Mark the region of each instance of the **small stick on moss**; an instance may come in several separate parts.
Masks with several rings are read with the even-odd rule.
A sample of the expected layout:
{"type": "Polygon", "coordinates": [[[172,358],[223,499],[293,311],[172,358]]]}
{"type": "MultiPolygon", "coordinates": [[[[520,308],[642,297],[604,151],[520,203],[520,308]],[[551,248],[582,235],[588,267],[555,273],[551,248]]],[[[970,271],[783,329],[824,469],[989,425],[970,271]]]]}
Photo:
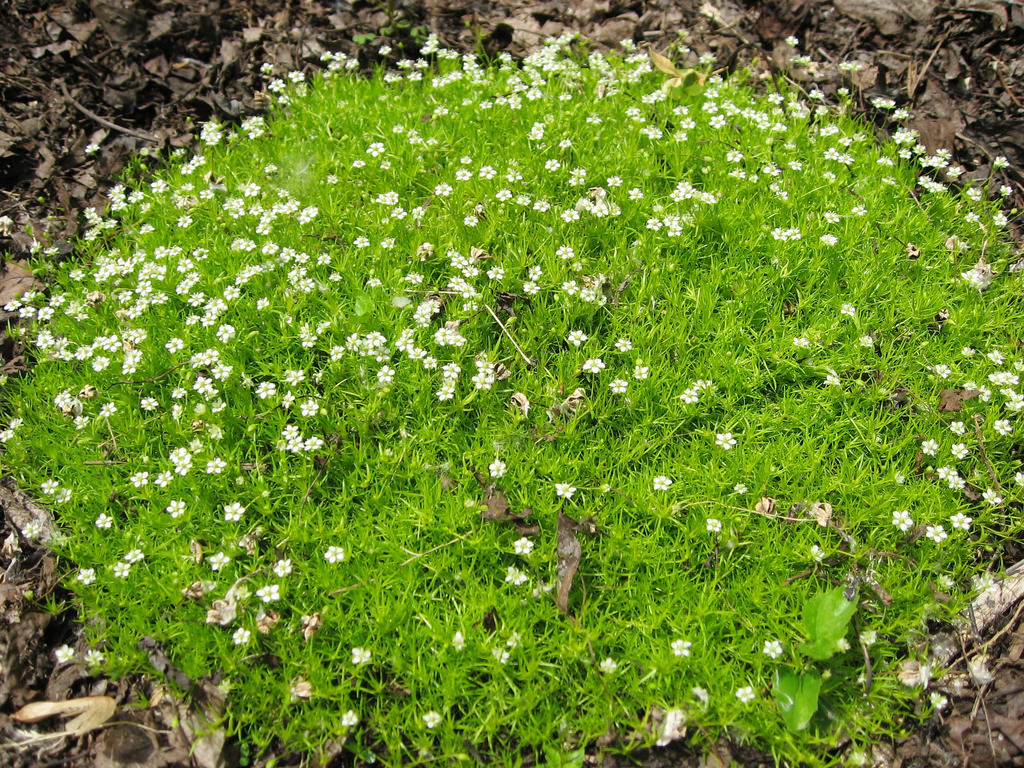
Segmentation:
{"type": "Polygon", "coordinates": [[[346,587],[340,588],[329,593],[329,596],[338,595],[359,587],[362,587],[375,582],[375,578],[371,578],[364,582],[357,582],[346,587]]]}
{"type": "Polygon", "coordinates": [[[698,501],[684,502],[684,506],[714,505],[722,508],[740,512],[756,514],[771,519],[779,520],[787,522],[802,523],[813,521],[813,518],[795,518],[773,513],[759,511],[730,505],[714,500],[702,500],[698,501]]]}
{"type": "Polygon", "coordinates": [[[417,559],[437,551],[465,539],[469,534],[457,536],[448,542],[436,546],[422,553],[417,553],[401,547],[402,551],[411,556],[399,565],[401,566],[407,565],[417,559]]]}
{"type": "Polygon", "coordinates": [[[140,380],[131,380],[114,382],[112,386],[127,385],[150,383],[160,380],[179,368],[182,367],[188,363],[184,361],[161,373],[151,378],[140,380]]]}
{"type": "Polygon", "coordinates": [[[974,419],[975,431],[979,446],[979,450],[994,487],[997,492],[1001,492],[1000,484],[997,476],[987,454],[984,440],[981,431],[980,425],[982,418],[980,414],[975,414],[974,419]]]}
{"type": "Polygon", "coordinates": [[[522,357],[529,367],[536,365],[536,361],[530,359],[522,350],[514,338],[489,305],[484,305],[484,307],[496,322],[505,334],[508,337],[515,348],[522,357]]]}

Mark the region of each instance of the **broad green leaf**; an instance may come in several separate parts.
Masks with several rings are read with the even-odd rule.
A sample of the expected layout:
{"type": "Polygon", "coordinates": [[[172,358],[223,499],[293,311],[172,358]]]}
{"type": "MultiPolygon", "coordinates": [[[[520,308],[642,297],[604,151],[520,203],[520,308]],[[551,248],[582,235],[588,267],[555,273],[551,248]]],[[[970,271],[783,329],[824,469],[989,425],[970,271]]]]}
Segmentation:
{"type": "Polygon", "coordinates": [[[790,669],[781,669],[776,671],[776,677],[772,692],[787,728],[794,732],[805,729],[809,724],[818,707],[818,699],[822,682],[821,677],[817,672],[812,670],[800,675],[790,669]]]}
{"type": "Polygon", "coordinates": [[[808,634],[808,642],[801,645],[801,650],[813,659],[818,660],[828,659],[838,651],[838,642],[846,634],[847,628],[857,608],[857,600],[848,600],[844,595],[844,590],[840,587],[818,595],[808,600],[804,607],[804,621],[808,634]]]}
{"type": "Polygon", "coordinates": [[[679,76],[679,72],[671,61],[666,57],[650,49],[649,53],[652,63],[659,71],[672,76],[679,76]]]}
{"type": "Polygon", "coordinates": [[[360,318],[372,312],[374,304],[372,298],[367,294],[363,293],[359,293],[356,295],[355,302],[354,313],[357,318],[360,318]]]}

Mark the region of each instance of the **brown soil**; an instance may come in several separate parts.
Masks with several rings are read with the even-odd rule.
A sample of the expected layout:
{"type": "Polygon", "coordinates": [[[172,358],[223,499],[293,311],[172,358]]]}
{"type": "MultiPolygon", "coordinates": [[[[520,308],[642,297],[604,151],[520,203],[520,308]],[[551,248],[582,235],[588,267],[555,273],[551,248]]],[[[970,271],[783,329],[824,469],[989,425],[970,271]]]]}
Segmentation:
{"type": "MultiPolygon", "coordinates": [[[[773,73],[786,69],[795,81],[831,95],[841,86],[852,87],[859,108],[881,95],[908,107],[928,149],[948,147],[969,178],[987,178],[995,156],[1007,156],[1012,166],[996,175],[1019,210],[1024,202],[1024,5],[1006,0],[836,0],[835,4],[803,0],[681,0],[508,0],[396,1],[390,20],[384,3],[215,0],[6,0],[0,7],[0,306],[32,280],[18,265],[39,240],[56,259],[71,254],[85,207],[98,206],[128,160],[146,148],[155,159],[191,143],[196,127],[212,117],[231,122],[258,111],[263,61],[285,70],[315,70],[324,51],[343,51],[369,65],[385,40],[396,49],[392,56],[416,54],[416,41],[429,29],[448,47],[523,55],[548,36],[575,29],[605,47],[627,38],[663,49],[685,27],[694,52],[713,52],[721,66],[773,73]],[[815,62],[803,70],[789,65],[789,34],[815,62]],[[837,66],[843,61],[861,61],[863,70],[845,75],[837,66]]],[[[78,643],[75,608],[60,584],[63,568],[54,555],[21,536],[17,527],[42,512],[8,482],[0,490],[4,518],[0,532],[0,701],[0,764],[14,768],[46,766],[232,766],[244,764],[238,745],[194,737],[203,696],[182,704],[165,693],[170,670],[157,647],[151,652],[156,674],[115,681],[93,676],[77,664],[55,664],[54,649],[78,643]],[[9,718],[21,705],[34,700],[60,701],[88,695],[114,697],[119,707],[115,724],[81,735],[10,747],[27,728],[9,718]]],[[[987,647],[992,681],[980,685],[968,677],[946,683],[950,706],[899,744],[880,744],[871,763],[896,766],[1024,766],[1024,641],[1019,612],[1012,609],[983,637],[973,638],[962,652],[969,655],[987,647]]],[[[694,754],[684,742],[634,756],[646,768],[775,765],[772,757],[723,740],[708,754],[694,754]]],[[[6,337],[0,344],[0,374],[18,374],[26,368],[18,345],[6,337]]],[[[312,757],[288,752],[283,746],[247,764],[316,765],[312,757]]],[[[351,757],[338,753],[320,764],[351,765],[351,757]]],[[[1020,217],[1010,225],[1015,238],[1024,235],[1020,217]]],[[[604,766],[626,766],[625,760],[606,758],[604,766]]]]}

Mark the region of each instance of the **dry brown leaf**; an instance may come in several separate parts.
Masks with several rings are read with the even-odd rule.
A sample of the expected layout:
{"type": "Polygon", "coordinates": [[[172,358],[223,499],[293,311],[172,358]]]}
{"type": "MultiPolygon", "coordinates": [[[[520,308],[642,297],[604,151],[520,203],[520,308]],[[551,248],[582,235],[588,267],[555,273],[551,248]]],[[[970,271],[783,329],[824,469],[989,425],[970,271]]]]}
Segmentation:
{"type": "Polygon", "coordinates": [[[826,502],[816,502],[810,507],[810,512],[820,527],[827,527],[832,518],[833,513],[833,509],[832,505],[826,502]]]}
{"type": "Polygon", "coordinates": [[[553,416],[558,415],[571,415],[575,414],[585,400],[586,396],[585,390],[581,388],[577,388],[561,403],[551,407],[548,411],[549,420],[553,420],[553,416]]]}
{"type": "Polygon", "coordinates": [[[940,394],[940,404],[938,408],[938,412],[957,412],[962,410],[962,402],[971,399],[980,395],[980,390],[974,389],[947,389],[942,390],[940,394]]]}
{"type": "Polygon", "coordinates": [[[762,497],[755,506],[755,512],[759,514],[769,516],[775,514],[776,504],[775,499],[770,497],[762,497]]]}
{"type": "Polygon", "coordinates": [[[578,568],[582,552],[581,546],[575,534],[578,524],[575,520],[560,511],[557,522],[557,553],[558,557],[556,571],[557,581],[556,602],[562,614],[569,615],[568,605],[569,595],[576,572],[578,568]]]}
{"type": "Polygon", "coordinates": [[[662,747],[679,740],[685,737],[687,731],[686,724],[687,720],[686,713],[680,709],[669,709],[664,715],[656,743],[657,746],[662,747]]]}
{"type": "Polygon", "coordinates": [[[15,299],[30,290],[37,290],[45,287],[34,276],[34,275],[19,264],[11,261],[0,264],[0,307],[15,299]]]}
{"type": "Polygon", "coordinates": [[[519,410],[521,411],[524,416],[528,416],[530,406],[530,402],[524,394],[520,392],[516,392],[511,397],[511,404],[519,410]]]}
{"type": "Polygon", "coordinates": [[[281,617],[279,613],[273,610],[268,610],[260,609],[256,617],[256,628],[258,632],[265,635],[269,634],[273,627],[277,624],[281,617]]]}
{"type": "Polygon", "coordinates": [[[474,477],[485,493],[484,508],[480,514],[485,521],[492,522],[521,521],[531,513],[529,507],[518,513],[510,511],[510,505],[504,493],[493,484],[488,484],[483,475],[473,468],[474,477]]]}
{"type": "Polygon", "coordinates": [[[186,599],[193,600],[198,600],[202,598],[205,592],[205,588],[203,582],[198,580],[193,582],[186,587],[182,589],[182,594],[186,599]]]}
{"type": "Polygon", "coordinates": [[[928,664],[923,664],[914,659],[906,659],[901,663],[898,674],[898,678],[901,683],[908,687],[927,686],[931,679],[931,666],[928,664]]]}
{"type": "Polygon", "coordinates": [[[313,636],[322,626],[322,620],[320,612],[309,615],[303,615],[301,618],[301,626],[304,639],[308,642],[313,636]]]}
{"type": "Polygon", "coordinates": [[[38,540],[45,543],[55,535],[56,531],[51,512],[29,498],[26,494],[17,488],[13,491],[0,485],[0,508],[24,537],[24,531],[32,527],[37,528],[38,532],[37,536],[38,540]]]}
{"type": "Polygon", "coordinates": [[[54,716],[75,716],[65,724],[64,732],[71,735],[81,735],[100,727],[112,717],[116,709],[116,701],[108,696],[89,696],[58,702],[44,701],[27,704],[10,716],[16,721],[26,723],[35,723],[54,716]]]}
{"type": "Polygon", "coordinates": [[[237,615],[237,607],[234,600],[218,599],[213,601],[211,609],[208,610],[206,617],[206,624],[217,624],[222,626],[226,626],[234,621],[237,615]]]}
{"type": "Polygon", "coordinates": [[[313,686],[304,677],[300,676],[293,681],[290,692],[293,699],[310,699],[313,694],[313,686]]]}

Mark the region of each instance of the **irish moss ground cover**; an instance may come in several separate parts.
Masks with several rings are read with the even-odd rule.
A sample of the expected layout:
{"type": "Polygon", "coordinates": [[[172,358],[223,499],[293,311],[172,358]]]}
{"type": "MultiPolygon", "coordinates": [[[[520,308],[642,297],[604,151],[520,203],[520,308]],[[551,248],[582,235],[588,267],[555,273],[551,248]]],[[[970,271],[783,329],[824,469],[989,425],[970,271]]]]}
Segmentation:
{"type": "Polygon", "coordinates": [[[96,214],[75,263],[38,269],[50,287],[13,307],[37,324],[25,334],[39,360],[30,376],[5,385],[4,467],[56,510],[71,584],[83,602],[94,662],[115,674],[147,666],[138,640],[153,636],[189,676],[218,675],[229,706],[226,724],[257,748],[275,737],[315,750],[332,741],[388,764],[479,759],[560,763],[600,737],[622,749],[728,730],[788,759],[827,764],[824,749],[844,734],[864,746],[939,703],[899,681],[896,669],[930,621],[951,617],[979,586],[1001,539],[1018,534],[1024,472],[1019,455],[1021,286],[996,188],[949,186],[957,171],[900,128],[889,145],[817,95],[706,76],[669,90],[647,54],[588,55],[562,38],[517,67],[439,50],[367,81],[338,58],[316,84],[293,74],[269,83],[280,105],[231,134],[210,123],[196,152],[149,181],[118,190],[109,211],[96,214]]]}

